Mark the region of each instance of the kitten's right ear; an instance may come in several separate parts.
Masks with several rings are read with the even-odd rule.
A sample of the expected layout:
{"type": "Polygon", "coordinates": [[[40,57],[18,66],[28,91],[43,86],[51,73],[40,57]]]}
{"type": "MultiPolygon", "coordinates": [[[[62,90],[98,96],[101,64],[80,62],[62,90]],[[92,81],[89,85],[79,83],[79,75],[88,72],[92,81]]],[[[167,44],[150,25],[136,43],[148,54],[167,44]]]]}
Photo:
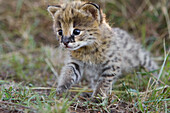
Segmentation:
{"type": "Polygon", "coordinates": [[[61,6],[59,5],[54,5],[56,6],[49,5],[47,9],[50,14],[51,14],[52,18],[54,18],[54,14],[60,9],[61,9],[61,6]]]}

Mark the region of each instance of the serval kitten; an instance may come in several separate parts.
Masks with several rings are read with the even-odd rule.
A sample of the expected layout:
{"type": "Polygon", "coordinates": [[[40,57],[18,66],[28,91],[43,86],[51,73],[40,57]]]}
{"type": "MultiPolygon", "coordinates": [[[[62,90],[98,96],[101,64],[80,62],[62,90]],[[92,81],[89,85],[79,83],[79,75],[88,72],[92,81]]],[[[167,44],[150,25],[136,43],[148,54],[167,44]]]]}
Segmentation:
{"type": "Polygon", "coordinates": [[[118,28],[111,28],[105,20],[105,16],[98,5],[94,3],[89,3],[78,1],[68,3],[54,6],[49,6],[47,10],[51,14],[53,21],[53,29],[56,34],[61,46],[69,51],[67,62],[63,68],[61,72],[60,78],[58,83],[57,92],[59,94],[67,90],[74,84],[79,82],[83,75],[91,82],[91,87],[93,88],[93,92],[92,96],[96,96],[97,94],[101,95],[105,97],[112,88],[112,84],[117,80],[120,75],[125,72],[129,72],[140,67],[143,67],[149,71],[152,71],[158,69],[157,65],[150,57],[149,53],[143,49],[142,49],[141,45],[136,42],[132,36],[131,36],[125,31],[118,28]]]}

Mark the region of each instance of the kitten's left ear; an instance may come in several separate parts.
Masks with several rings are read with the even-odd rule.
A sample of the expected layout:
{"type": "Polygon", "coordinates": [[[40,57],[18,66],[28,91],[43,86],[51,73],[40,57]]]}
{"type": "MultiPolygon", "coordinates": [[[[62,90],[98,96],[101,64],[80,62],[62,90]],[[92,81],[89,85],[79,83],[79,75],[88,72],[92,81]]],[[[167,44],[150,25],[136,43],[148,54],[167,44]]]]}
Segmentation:
{"type": "Polygon", "coordinates": [[[91,14],[95,20],[96,19],[100,24],[102,21],[102,17],[101,13],[100,8],[97,4],[93,3],[84,3],[86,4],[82,5],[81,9],[89,13],[91,13],[91,14]]]}
{"type": "Polygon", "coordinates": [[[61,6],[59,5],[51,6],[49,5],[47,9],[50,14],[51,14],[52,18],[54,18],[54,14],[60,9],[61,9],[61,6]]]}

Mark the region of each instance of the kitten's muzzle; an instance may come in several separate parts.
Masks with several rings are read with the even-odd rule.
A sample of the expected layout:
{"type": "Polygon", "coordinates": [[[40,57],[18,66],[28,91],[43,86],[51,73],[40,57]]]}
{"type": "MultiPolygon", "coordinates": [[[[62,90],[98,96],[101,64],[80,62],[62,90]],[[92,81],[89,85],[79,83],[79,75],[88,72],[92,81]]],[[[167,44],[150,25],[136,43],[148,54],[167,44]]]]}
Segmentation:
{"type": "Polygon", "coordinates": [[[70,37],[66,36],[62,36],[61,40],[61,44],[62,43],[67,47],[70,42],[75,42],[74,36],[72,34],[70,37]]]}

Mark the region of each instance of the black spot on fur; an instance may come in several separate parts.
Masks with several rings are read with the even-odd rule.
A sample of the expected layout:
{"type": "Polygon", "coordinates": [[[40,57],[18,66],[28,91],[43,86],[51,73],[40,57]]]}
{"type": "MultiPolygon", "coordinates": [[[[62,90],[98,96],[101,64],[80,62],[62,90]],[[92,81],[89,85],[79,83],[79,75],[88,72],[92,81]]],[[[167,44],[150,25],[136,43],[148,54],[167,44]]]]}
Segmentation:
{"type": "Polygon", "coordinates": [[[116,75],[117,74],[103,74],[100,76],[105,77],[112,77],[116,75]]]}
{"type": "Polygon", "coordinates": [[[128,39],[126,38],[125,42],[123,47],[126,48],[128,43],[128,39]]]}
{"type": "Polygon", "coordinates": [[[108,42],[105,41],[101,43],[103,44],[104,45],[108,42]]]}
{"type": "Polygon", "coordinates": [[[108,65],[108,64],[110,61],[111,60],[107,60],[106,62],[101,65],[104,66],[108,65]]]}
{"type": "Polygon", "coordinates": [[[77,81],[79,76],[78,75],[76,72],[75,68],[72,66],[68,66],[71,67],[76,77],[76,81],[77,81]]]}
{"type": "Polygon", "coordinates": [[[107,80],[108,82],[112,82],[112,80],[107,80]]]}
{"type": "Polygon", "coordinates": [[[107,67],[106,67],[102,69],[102,73],[106,71],[107,70],[108,70],[112,68],[109,66],[107,67]]]}
{"type": "Polygon", "coordinates": [[[116,70],[114,65],[113,67],[112,65],[112,70],[115,71],[116,70]]]}
{"type": "Polygon", "coordinates": [[[71,64],[73,64],[74,65],[76,69],[79,73],[80,75],[80,72],[79,65],[73,62],[68,63],[71,64]]]}
{"type": "Polygon", "coordinates": [[[110,86],[107,85],[102,85],[106,88],[110,86]]]}

